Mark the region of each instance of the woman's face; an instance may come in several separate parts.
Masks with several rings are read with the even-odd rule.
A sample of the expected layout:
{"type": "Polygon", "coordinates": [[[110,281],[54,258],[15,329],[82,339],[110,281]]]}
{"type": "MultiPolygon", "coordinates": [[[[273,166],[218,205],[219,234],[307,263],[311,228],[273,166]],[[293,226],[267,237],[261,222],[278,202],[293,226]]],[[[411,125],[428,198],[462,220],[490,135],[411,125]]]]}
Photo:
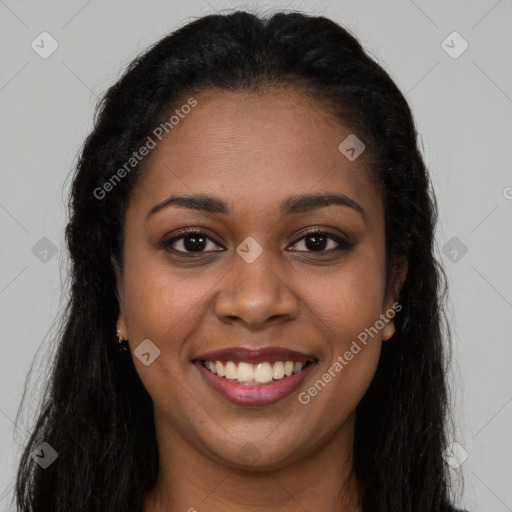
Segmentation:
{"type": "Polygon", "coordinates": [[[382,339],[392,335],[392,320],[383,327],[396,298],[385,294],[385,232],[383,203],[367,169],[366,152],[354,159],[351,150],[337,148],[353,132],[322,111],[318,105],[289,89],[262,94],[205,91],[196,96],[197,104],[152,150],[129,202],[125,219],[124,268],[117,281],[121,310],[117,327],[128,337],[136,370],[153,401],[158,436],[228,465],[277,468],[312,453],[334,439],[351,440],[355,408],[369,386],[377,366],[382,339]],[[342,200],[321,202],[310,195],[335,194],[342,200]],[[152,212],[153,208],[172,197],[186,197],[190,199],[171,202],[152,212]],[[184,228],[194,228],[200,234],[183,234],[184,228]]]}

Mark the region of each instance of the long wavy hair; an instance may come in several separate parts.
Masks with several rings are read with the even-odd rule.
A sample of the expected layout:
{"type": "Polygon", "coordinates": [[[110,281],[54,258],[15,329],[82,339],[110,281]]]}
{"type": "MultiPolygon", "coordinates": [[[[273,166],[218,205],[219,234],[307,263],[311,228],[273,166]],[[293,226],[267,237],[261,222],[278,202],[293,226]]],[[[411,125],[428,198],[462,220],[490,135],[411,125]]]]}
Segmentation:
{"type": "Polygon", "coordinates": [[[15,499],[19,510],[34,512],[142,511],[144,495],[156,484],[159,466],[152,402],[135,369],[130,354],[118,354],[113,347],[119,307],[111,258],[122,261],[124,215],[131,193],[144,166],[140,163],[101,200],[94,193],[142,146],[157,125],[188,97],[202,90],[248,91],[288,85],[310,96],[358,133],[371,157],[370,170],[384,201],[387,278],[401,262],[408,261],[408,273],[398,298],[402,308],[395,318],[396,334],[384,344],[375,377],[356,410],[354,468],[360,487],[364,512],[438,512],[451,510],[449,475],[442,457],[449,417],[445,377],[450,333],[443,306],[447,279],[435,255],[436,200],[418,144],[418,136],[408,103],[387,72],[365,52],[353,34],[329,19],[296,12],[278,12],[266,17],[238,10],[229,14],[199,17],[157,42],[133,61],[116,84],[110,87],[97,106],[93,129],[83,145],[73,174],[65,236],[70,256],[69,295],[62,314],[63,318],[34,427],[22,455],[16,477],[15,499]],[[45,441],[59,453],[56,461],[44,470],[30,456],[45,441]]]}

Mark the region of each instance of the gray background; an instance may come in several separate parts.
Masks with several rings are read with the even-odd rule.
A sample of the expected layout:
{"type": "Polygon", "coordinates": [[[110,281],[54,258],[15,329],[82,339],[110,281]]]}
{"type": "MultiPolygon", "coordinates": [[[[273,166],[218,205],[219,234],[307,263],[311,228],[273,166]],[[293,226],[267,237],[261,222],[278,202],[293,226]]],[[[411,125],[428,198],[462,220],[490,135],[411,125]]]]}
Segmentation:
{"type": "MultiPolygon", "coordinates": [[[[282,3],[247,2],[237,3],[218,0],[170,1],[52,1],[0,0],[1,69],[0,82],[0,157],[1,161],[0,216],[1,235],[0,298],[2,329],[0,373],[0,511],[8,510],[17,459],[32,427],[44,365],[52,351],[50,331],[65,297],[62,293],[67,263],[63,234],[66,218],[65,202],[68,184],[65,180],[76,159],[78,149],[91,128],[94,107],[99,96],[110,86],[133,57],[161,36],[201,15],[241,7],[264,12],[285,8],[326,15],[350,29],[396,81],[411,105],[439,202],[440,220],[437,235],[440,256],[449,277],[450,292],[448,307],[454,345],[451,377],[456,426],[453,438],[469,455],[454,473],[459,481],[460,504],[471,510],[493,512],[512,511],[512,340],[512,278],[511,265],[512,175],[510,159],[512,132],[512,0],[450,1],[401,0],[348,2],[324,0],[282,3]],[[30,46],[46,30],[60,45],[53,54],[44,60],[30,46]],[[470,44],[467,50],[453,59],[441,44],[455,30],[470,44]],[[25,380],[35,356],[34,370],[29,379],[30,393],[25,409],[17,416],[25,380]],[[41,252],[50,245],[45,236],[55,245],[56,254],[41,252]]],[[[463,46],[452,35],[446,42],[457,53],[463,46]]]]}

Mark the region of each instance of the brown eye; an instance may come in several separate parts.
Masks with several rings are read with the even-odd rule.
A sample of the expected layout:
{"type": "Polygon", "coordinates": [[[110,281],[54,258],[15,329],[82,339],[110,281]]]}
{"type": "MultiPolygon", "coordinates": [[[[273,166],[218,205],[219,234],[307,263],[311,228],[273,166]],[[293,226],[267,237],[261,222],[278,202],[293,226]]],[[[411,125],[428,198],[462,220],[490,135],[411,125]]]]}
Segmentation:
{"type": "Polygon", "coordinates": [[[353,244],[352,244],[329,232],[317,231],[311,231],[292,245],[297,245],[303,241],[303,245],[306,249],[299,249],[298,252],[313,252],[328,253],[334,251],[353,248],[353,244]]]}
{"type": "MultiPolygon", "coordinates": [[[[198,254],[223,251],[223,249],[216,249],[219,245],[203,231],[195,230],[189,230],[160,243],[162,247],[169,251],[181,254],[198,254]]],[[[328,232],[315,230],[308,233],[294,243],[292,247],[302,244],[304,248],[296,249],[292,249],[298,252],[317,253],[320,255],[342,250],[350,250],[354,245],[338,236],[328,232]]]]}
{"type": "Polygon", "coordinates": [[[215,249],[216,243],[202,231],[188,231],[163,242],[162,241],[162,246],[167,249],[173,251],[186,254],[189,253],[194,253],[209,252],[215,249]]]}

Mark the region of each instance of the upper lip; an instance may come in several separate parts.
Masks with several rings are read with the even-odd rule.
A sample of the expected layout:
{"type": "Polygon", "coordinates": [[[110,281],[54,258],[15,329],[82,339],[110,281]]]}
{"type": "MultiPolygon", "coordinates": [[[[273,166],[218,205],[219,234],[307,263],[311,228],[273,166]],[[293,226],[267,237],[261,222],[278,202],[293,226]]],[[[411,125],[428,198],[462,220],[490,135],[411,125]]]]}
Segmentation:
{"type": "Polygon", "coordinates": [[[222,361],[247,362],[256,363],[269,361],[283,361],[304,362],[317,359],[314,356],[293,350],[287,349],[283,347],[271,346],[256,348],[244,347],[240,346],[238,347],[231,347],[217,350],[202,354],[194,358],[195,360],[206,361],[222,361]]]}

